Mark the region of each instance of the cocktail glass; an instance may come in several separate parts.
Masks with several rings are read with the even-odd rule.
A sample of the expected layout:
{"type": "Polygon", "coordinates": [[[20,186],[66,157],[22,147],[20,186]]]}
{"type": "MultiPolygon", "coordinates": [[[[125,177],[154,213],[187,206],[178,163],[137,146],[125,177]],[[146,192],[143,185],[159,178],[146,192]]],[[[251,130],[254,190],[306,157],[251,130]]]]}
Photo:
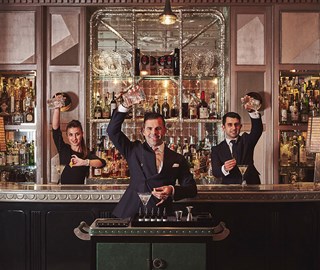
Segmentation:
{"type": "Polygon", "coordinates": [[[148,202],[151,197],[151,193],[145,192],[138,192],[138,195],[144,207],[144,212],[146,215],[147,211],[147,206],[148,202]]]}
{"type": "Polygon", "coordinates": [[[242,176],[242,185],[246,185],[246,180],[245,182],[244,176],[248,167],[248,165],[238,165],[240,164],[237,165],[240,172],[242,176]]]}

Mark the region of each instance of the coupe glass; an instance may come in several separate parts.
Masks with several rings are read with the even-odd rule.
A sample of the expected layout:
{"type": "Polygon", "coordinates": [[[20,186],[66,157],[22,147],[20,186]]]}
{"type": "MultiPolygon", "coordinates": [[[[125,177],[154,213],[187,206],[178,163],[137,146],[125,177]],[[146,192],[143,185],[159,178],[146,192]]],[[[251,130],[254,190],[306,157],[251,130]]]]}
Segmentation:
{"type": "Polygon", "coordinates": [[[246,180],[245,182],[244,176],[248,167],[248,165],[238,165],[240,164],[237,165],[240,172],[242,176],[242,185],[246,185],[246,180]]]}

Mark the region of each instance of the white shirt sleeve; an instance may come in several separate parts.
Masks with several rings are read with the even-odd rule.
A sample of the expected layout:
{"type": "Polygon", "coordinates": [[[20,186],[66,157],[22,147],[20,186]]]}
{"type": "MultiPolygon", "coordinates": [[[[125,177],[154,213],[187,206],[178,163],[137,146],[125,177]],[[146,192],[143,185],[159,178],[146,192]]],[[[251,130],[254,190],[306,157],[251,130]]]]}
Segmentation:
{"type": "Polygon", "coordinates": [[[125,107],[121,104],[119,104],[118,109],[119,112],[126,113],[130,110],[129,109],[125,107]]]}

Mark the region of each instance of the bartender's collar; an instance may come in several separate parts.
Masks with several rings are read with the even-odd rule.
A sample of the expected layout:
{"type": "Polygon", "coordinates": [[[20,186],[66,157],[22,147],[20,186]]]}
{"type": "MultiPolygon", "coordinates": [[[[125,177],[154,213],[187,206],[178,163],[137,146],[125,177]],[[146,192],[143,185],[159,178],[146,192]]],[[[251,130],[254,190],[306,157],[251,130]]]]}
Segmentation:
{"type": "Polygon", "coordinates": [[[237,143],[238,139],[238,136],[237,138],[233,139],[226,138],[226,141],[229,146],[231,140],[235,140],[237,143]]]}
{"type": "MultiPolygon", "coordinates": [[[[163,141],[161,145],[156,146],[156,147],[158,147],[158,148],[160,152],[163,152],[164,151],[164,142],[163,141]]],[[[151,149],[153,149],[153,147],[149,145],[151,147],[151,149]]],[[[154,146],[155,147],[155,146],[154,146]]]]}

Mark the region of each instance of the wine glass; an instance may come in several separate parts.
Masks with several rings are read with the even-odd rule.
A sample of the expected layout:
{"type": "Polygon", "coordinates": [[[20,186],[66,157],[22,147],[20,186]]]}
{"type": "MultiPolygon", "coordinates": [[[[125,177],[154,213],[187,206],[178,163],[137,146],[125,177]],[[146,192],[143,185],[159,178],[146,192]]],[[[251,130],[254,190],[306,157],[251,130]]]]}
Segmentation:
{"type": "Polygon", "coordinates": [[[138,192],[138,195],[141,201],[144,206],[144,212],[146,215],[147,211],[147,206],[148,202],[151,197],[151,193],[147,192],[138,192]]]}
{"type": "Polygon", "coordinates": [[[242,165],[238,164],[237,166],[242,176],[242,185],[246,185],[246,182],[244,178],[244,174],[245,174],[248,167],[248,165],[242,165]]]}

